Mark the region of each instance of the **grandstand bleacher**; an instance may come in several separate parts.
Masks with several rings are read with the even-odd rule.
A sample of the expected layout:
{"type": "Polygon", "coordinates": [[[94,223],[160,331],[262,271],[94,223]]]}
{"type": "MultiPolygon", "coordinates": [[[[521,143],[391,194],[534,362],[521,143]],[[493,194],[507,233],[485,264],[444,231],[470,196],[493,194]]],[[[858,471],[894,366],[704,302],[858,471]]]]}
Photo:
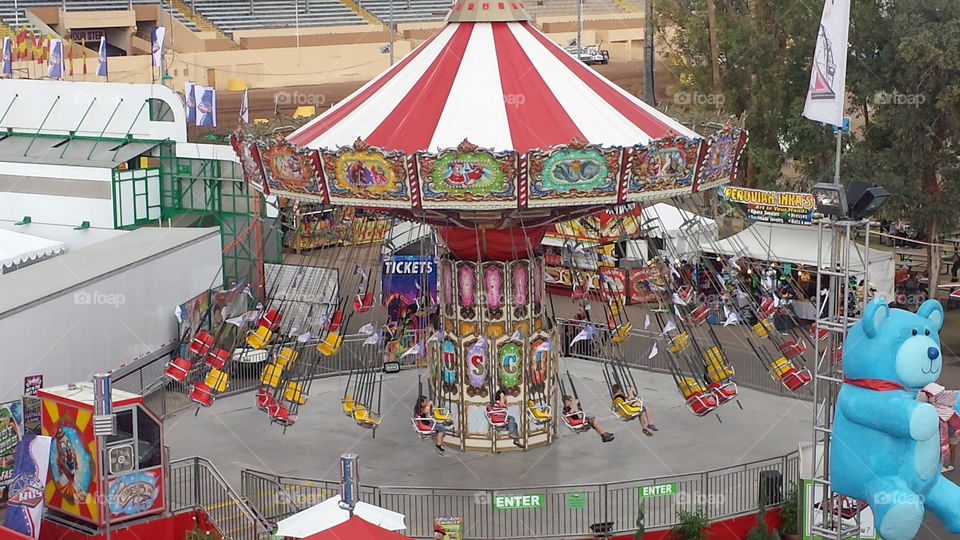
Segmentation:
{"type": "MultiPolygon", "coordinates": [[[[420,21],[426,21],[445,20],[452,3],[448,0],[392,0],[394,4],[393,9],[393,20],[397,23],[420,21]]],[[[358,4],[364,9],[368,10],[384,23],[388,23],[390,19],[390,0],[358,0],[358,4]]]]}
{"type": "MultiPolygon", "coordinates": [[[[0,20],[13,29],[17,24],[24,25],[28,24],[25,9],[33,7],[64,7],[68,11],[89,11],[122,10],[130,9],[130,0],[18,0],[16,7],[11,0],[0,0],[0,20]]],[[[169,11],[169,3],[162,3],[158,0],[132,0],[133,5],[160,5],[168,13],[172,13],[174,17],[193,31],[197,31],[196,24],[177,10],[169,11]]]]}
{"type": "Polygon", "coordinates": [[[223,31],[228,33],[238,30],[261,28],[290,28],[298,24],[303,27],[361,24],[366,22],[362,17],[337,0],[258,0],[252,3],[248,0],[193,0],[191,5],[195,11],[213,23],[223,31]]]}

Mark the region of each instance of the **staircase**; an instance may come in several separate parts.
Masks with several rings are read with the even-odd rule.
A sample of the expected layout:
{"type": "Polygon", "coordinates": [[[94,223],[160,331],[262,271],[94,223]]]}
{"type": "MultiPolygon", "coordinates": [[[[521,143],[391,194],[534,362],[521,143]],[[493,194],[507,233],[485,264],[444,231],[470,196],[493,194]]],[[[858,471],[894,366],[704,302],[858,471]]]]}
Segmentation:
{"type": "Polygon", "coordinates": [[[180,21],[195,31],[212,32],[219,38],[227,40],[232,42],[232,40],[210,21],[195,11],[183,0],[171,0],[171,5],[178,19],[182,18],[189,22],[180,21]]]}
{"type": "Polygon", "coordinates": [[[364,8],[353,0],[339,0],[341,4],[342,4],[365,20],[370,24],[377,25],[385,25],[386,23],[380,20],[371,12],[364,8]]]}

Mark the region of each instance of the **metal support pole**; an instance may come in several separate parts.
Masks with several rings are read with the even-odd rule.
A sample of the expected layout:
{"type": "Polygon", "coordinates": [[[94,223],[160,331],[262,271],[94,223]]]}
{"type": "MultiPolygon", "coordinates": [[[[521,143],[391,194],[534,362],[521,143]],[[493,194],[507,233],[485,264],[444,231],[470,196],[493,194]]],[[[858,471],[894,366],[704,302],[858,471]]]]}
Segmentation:
{"type": "Polygon", "coordinates": [[[577,0],[577,36],[576,40],[578,52],[578,58],[582,51],[582,43],[581,39],[583,26],[582,15],[583,0],[577,0]]]}
{"type": "Polygon", "coordinates": [[[655,91],[655,83],[654,79],[655,65],[655,51],[653,21],[653,0],[645,0],[645,6],[644,50],[644,101],[653,106],[657,106],[655,91]]]}
{"type": "Polygon", "coordinates": [[[390,56],[389,61],[391,66],[394,64],[395,58],[394,48],[395,44],[395,31],[394,8],[394,0],[389,0],[389,41],[390,39],[389,48],[389,54],[390,56]]]}

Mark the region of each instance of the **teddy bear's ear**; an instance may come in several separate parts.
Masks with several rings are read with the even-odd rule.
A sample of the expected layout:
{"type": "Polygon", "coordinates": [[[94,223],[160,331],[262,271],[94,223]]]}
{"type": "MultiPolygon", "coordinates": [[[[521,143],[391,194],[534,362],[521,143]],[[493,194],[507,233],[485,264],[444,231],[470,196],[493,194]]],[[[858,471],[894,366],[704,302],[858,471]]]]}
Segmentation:
{"type": "Polygon", "coordinates": [[[876,298],[868,303],[864,311],[861,323],[864,331],[868,338],[872,338],[876,337],[880,328],[884,323],[889,312],[889,308],[884,299],[880,298],[876,298]]]}
{"type": "Polygon", "coordinates": [[[918,315],[928,319],[937,331],[941,328],[944,321],[944,313],[943,308],[939,301],[933,299],[929,299],[921,304],[917,312],[918,315]]]}

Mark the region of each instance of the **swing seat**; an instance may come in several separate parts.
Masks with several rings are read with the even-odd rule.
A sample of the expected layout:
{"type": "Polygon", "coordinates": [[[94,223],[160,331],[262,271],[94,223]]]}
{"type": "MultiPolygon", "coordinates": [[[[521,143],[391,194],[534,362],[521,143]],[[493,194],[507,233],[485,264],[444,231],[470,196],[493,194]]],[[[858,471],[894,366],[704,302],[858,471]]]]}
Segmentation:
{"type": "Polygon", "coordinates": [[[224,392],[228,386],[229,376],[226,372],[216,369],[211,369],[207,374],[205,378],[204,383],[213,390],[218,393],[224,392]]]}
{"type": "Polygon", "coordinates": [[[256,403],[258,408],[263,411],[268,412],[270,407],[277,402],[270,391],[265,388],[259,388],[257,392],[256,399],[256,403]]]}
{"type": "Polygon", "coordinates": [[[369,292],[363,295],[357,295],[353,302],[354,310],[358,313],[362,313],[368,311],[372,306],[374,297],[373,293],[369,292]]]}
{"type": "Polygon", "coordinates": [[[274,363],[281,368],[286,368],[290,364],[296,360],[300,353],[289,347],[285,347],[280,350],[274,363]]]}
{"type": "Polygon", "coordinates": [[[205,364],[215,370],[222,370],[227,361],[230,359],[230,352],[221,348],[215,348],[205,357],[205,364]]]}
{"type": "Polygon", "coordinates": [[[686,398],[686,405],[691,412],[697,416],[702,416],[710,412],[718,406],[717,399],[711,394],[707,394],[700,392],[696,392],[686,398]]]}
{"type": "Polygon", "coordinates": [[[289,426],[295,424],[297,419],[296,416],[290,414],[288,407],[284,404],[275,401],[270,407],[268,413],[272,421],[273,421],[284,426],[289,426]]]}
{"type": "Polygon", "coordinates": [[[780,357],[771,363],[770,366],[773,370],[775,380],[776,379],[782,379],[785,374],[791,371],[796,371],[790,360],[785,357],[780,357]]]}
{"type": "Polygon", "coordinates": [[[248,332],[246,338],[246,342],[252,349],[262,349],[268,344],[274,332],[264,326],[259,326],[256,330],[248,332]]]}
{"type": "Polygon", "coordinates": [[[764,319],[759,322],[753,325],[752,329],[755,335],[760,338],[766,337],[770,332],[774,331],[774,326],[772,322],[768,319],[764,319]]]}
{"type": "Polygon", "coordinates": [[[493,410],[489,405],[483,410],[489,424],[495,428],[500,429],[506,429],[508,425],[508,412],[504,409],[493,410]]]}
{"type": "Polygon", "coordinates": [[[181,382],[185,379],[188,373],[192,367],[192,363],[188,360],[181,357],[177,357],[168,364],[164,372],[165,375],[174,381],[181,382]]]}
{"type": "Polygon", "coordinates": [[[588,289],[586,286],[582,286],[574,285],[572,289],[571,295],[571,299],[575,300],[579,300],[583,299],[586,294],[588,289]]]}
{"type": "Polygon", "coordinates": [[[638,416],[643,412],[644,408],[642,401],[638,399],[627,401],[618,397],[613,402],[612,410],[613,410],[615,416],[624,421],[632,420],[638,416]]]}
{"type": "Polygon", "coordinates": [[[214,395],[211,388],[207,384],[198,381],[193,386],[188,397],[194,402],[205,407],[210,407],[214,400],[214,395]]]}
{"type": "Polygon", "coordinates": [[[414,429],[421,438],[425,439],[433,436],[436,432],[436,422],[434,419],[426,417],[415,417],[411,419],[414,429]]]}
{"type": "Polygon", "coordinates": [[[796,391],[807,384],[812,380],[812,375],[808,369],[799,370],[793,369],[785,374],[780,378],[786,388],[792,391],[796,391]]]}
{"type": "Polygon", "coordinates": [[[706,390],[701,384],[692,378],[689,377],[681,379],[678,383],[678,387],[685,398],[689,399],[693,396],[703,394],[706,390]]]}
{"type": "Polygon", "coordinates": [[[362,427],[369,429],[379,426],[380,422],[380,417],[373,413],[363,405],[358,404],[354,406],[352,415],[355,422],[362,427]]]}
{"type": "Polygon", "coordinates": [[[617,316],[621,314],[622,308],[622,304],[618,298],[611,298],[608,302],[609,307],[611,316],[617,316]]]}
{"type": "Polygon", "coordinates": [[[530,415],[532,421],[536,424],[541,425],[549,422],[552,417],[552,408],[548,405],[538,405],[532,400],[527,400],[527,409],[530,415]]]}
{"type": "Polygon", "coordinates": [[[761,318],[767,318],[773,315],[776,308],[773,298],[769,297],[763,297],[759,306],[758,313],[761,318]]]}
{"type": "Polygon", "coordinates": [[[807,348],[803,342],[798,343],[794,340],[788,340],[780,345],[779,349],[784,356],[788,358],[796,358],[801,356],[807,348]]]}
{"type": "Polygon", "coordinates": [[[611,338],[614,343],[620,343],[626,340],[629,336],[632,329],[632,323],[626,321],[625,323],[616,327],[611,338]]]}
{"type": "Polygon", "coordinates": [[[738,392],[736,384],[732,382],[721,383],[717,382],[708,384],[708,389],[711,394],[712,393],[719,405],[731,400],[737,396],[738,392]]]}
{"type": "Polygon", "coordinates": [[[701,305],[696,308],[692,310],[688,317],[689,322],[694,325],[699,325],[706,321],[711,311],[708,305],[701,305]]]}
{"type": "Polygon", "coordinates": [[[304,391],[302,383],[293,381],[291,381],[286,384],[283,395],[286,400],[300,404],[305,404],[308,396],[304,391]]]}
{"type": "Polygon", "coordinates": [[[341,401],[343,413],[351,418],[356,405],[355,399],[351,396],[345,396],[341,401]]]}
{"type": "Polygon", "coordinates": [[[823,329],[819,328],[815,325],[811,325],[811,336],[818,341],[822,341],[826,340],[829,335],[829,331],[827,329],[823,329]]]}
{"type": "Polygon", "coordinates": [[[338,330],[342,322],[344,314],[342,310],[339,310],[334,312],[331,316],[330,320],[324,325],[324,330],[331,332],[334,332],[338,330]]]}
{"type": "Polygon", "coordinates": [[[214,341],[214,336],[207,332],[201,331],[196,334],[189,347],[190,352],[201,356],[207,354],[207,353],[213,345],[214,341]]]}
{"type": "Polygon", "coordinates": [[[275,363],[272,363],[265,366],[260,378],[260,382],[265,385],[274,388],[279,384],[281,376],[283,372],[283,367],[275,363]]]}
{"type": "Polygon", "coordinates": [[[678,290],[677,294],[681,301],[685,303],[689,302],[693,296],[693,289],[689,286],[683,286],[678,290]]]}
{"type": "Polygon", "coordinates": [[[668,350],[673,353],[678,353],[683,350],[689,345],[690,341],[690,337],[687,332],[683,332],[671,339],[671,343],[668,347],[668,350]]]}
{"type": "Polygon", "coordinates": [[[339,350],[342,343],[342,338],[339,334],[334,332],[327,335],[324,340],[317,344],[316,348],[323,356],[334,356],[339,350]]]}
{"type": "Polygon", "coordinates": [[[584,416],[582,415],[582,411],[577,411],[566,415],[562,415],[563,421],[564,424],[575,433],[581,433],[590,429],[592,427],[586,421],[584,416]]]}
{"type": "Polygon", "coordinates": [[[273,332],[277,330],[282,317],[282,314],[276,309],[269,309],[259,320],[258,325],[266,328],[273,332]]]}
{"type": "Polygon", "coordinates": [[[717,347],[713,347],[704,352],[705,364],[710,381],[720,381],[728,379],[734,375],[734,369],[726,363],[726,360],[721,350],[717,347]]]}
{"type": "Polygon", "coordinates": [[[433,419],[437,423],[444,425],[453,425],[453,418],[449,414],[447,408],[433,408],[432,413],[433,419]]]}

